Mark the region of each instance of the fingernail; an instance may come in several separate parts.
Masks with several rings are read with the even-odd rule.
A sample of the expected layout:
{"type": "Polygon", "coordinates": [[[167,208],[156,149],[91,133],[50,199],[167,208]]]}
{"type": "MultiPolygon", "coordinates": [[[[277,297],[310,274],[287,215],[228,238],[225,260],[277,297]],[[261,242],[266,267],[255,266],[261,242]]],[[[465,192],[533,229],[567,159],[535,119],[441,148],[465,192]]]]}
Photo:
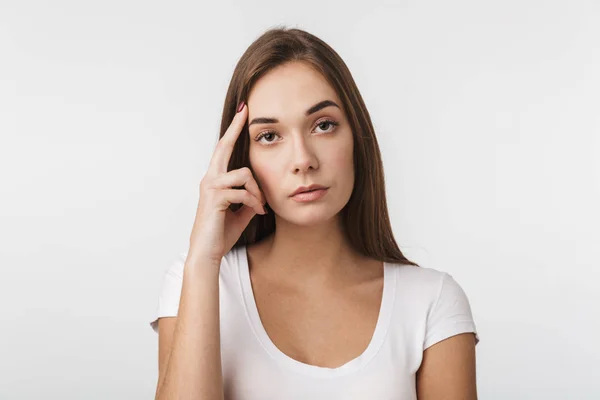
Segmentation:
{"type": "Polygon", "coordinates": [[[241,101],[238,106],[237,110],[238,114],[242,109],[243,108],[245,103],[243,102],[245,101],[241,101]]]}

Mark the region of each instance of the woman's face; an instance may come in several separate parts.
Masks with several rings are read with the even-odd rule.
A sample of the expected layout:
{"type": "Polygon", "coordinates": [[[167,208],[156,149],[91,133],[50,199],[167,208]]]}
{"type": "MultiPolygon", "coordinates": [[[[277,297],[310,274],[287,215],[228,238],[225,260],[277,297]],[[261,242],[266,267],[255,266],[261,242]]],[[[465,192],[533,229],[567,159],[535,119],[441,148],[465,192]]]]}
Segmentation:
{"type": "Polygon", "coordinates": [[[352,193],[354,184],[353,135],[340,100],[323,76],[303,62],[291,62],[277,67],[258,80],[253,87],[248,97],[248,119],[250,140],[249,155],[250,163],[260,187],[270,207],[277,216],[297,225],[313,225],[335,217],[348,201],[352,193]],[[307,202],[298,202],[290,196],[300,186],[307,186],[318,183],[328,188],[320,199],[307,202]],[[306,115],[312,107],[324,101],[331,101],[340,107],[330,104],[306,115]]]}

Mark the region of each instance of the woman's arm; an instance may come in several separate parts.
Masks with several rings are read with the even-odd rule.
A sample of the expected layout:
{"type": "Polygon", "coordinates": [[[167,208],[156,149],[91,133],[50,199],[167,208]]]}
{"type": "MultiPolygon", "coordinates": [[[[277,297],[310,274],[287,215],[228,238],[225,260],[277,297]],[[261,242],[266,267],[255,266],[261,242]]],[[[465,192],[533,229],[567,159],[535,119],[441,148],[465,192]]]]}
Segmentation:
{"type": "Polygon", "coordinates": [[[462,333],[441,341],[427,348],[423,353],[423,359],[417,374],[417,399],[422,400],[477,400],[476,376],[475,338],[473,333],[462,333]]]}
{"type": "Polygon", "coordinates": [[[189,256],[185,262],[178,317],[167,320],[159,321],[159,374],[156,395],[156,400],[183,399],[195,399],[220,400],[224,398],[222,379],[220,344],[219,291],[219,276],[220,264],[201,257],[189,256]]]}

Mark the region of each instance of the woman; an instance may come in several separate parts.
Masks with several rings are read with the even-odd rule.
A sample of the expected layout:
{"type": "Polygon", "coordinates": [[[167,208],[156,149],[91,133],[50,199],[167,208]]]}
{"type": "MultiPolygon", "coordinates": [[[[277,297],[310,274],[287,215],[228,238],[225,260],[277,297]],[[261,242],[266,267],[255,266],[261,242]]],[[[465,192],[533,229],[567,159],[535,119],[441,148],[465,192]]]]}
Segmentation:
{"type": "Polygon", "coordinates": [[[200,199],[188,249],[166,272],[157,313],[151,325],[159,335],[159,373],[156,398],[161,399],[454,399],[476,399],[475,344],[479,341],[466,294],[448,273],[421,267],[405,258],[394,240],[388,215],[381,157],[370,117],[347,66],[333,49],[316,37],[299,29],[278,28],[269,30],[251,44],[237,64],[226,97],[218,143],[200,187],[200,199]]]}

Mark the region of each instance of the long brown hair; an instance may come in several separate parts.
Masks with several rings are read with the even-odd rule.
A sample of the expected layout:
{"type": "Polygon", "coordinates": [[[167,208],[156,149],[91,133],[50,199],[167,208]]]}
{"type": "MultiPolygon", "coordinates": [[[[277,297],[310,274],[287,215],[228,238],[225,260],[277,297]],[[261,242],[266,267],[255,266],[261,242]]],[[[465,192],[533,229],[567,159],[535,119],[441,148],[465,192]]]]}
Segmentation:
{"type": "MultiPolygon", "coordinates": [[[[383,166],[378,144],[369,114],[349,69],[339,55],[327,44],[317,37],[301,29],[279,26],[267,30],[248,47],[236,65],[224,102],[219,139],[223,137],[236,112],[237,105],[242,101],[246,101],[253,85],[270,70],[284,63],[298,61],[305,62],[322,74],[337,93],[346,111],[354,139],[354,157],[355,179],[352,195],[344,208],[340,211],[342,224],[351,245],[361,254],[382,261],[419,266],[405,257],[395,242],[389,218],[386,199],[383,166]]],[[[275,232],[275,215],[270,209],[266,215],[257,214],[251,221],[236,243],[233,248],[254,243],[275,232]]],[[[249,142],[248,123],[247,121],[235,145],[228,167],[228,171],[245,167],[252,169],[249,160],[249,142]]],[[[235,212],[242,204],[233,204],[229,207],[235,212]]]]}

